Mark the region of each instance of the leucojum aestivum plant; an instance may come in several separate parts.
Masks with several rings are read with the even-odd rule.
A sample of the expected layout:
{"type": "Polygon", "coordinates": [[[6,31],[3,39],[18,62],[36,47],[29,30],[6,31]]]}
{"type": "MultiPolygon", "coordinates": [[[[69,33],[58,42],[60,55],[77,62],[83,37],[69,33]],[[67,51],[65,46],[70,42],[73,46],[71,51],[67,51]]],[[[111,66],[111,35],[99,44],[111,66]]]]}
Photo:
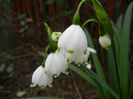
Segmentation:
{"type": "Polygon", "coordinates": [[[73,24],[68,27],[63,33],[59,32],[53,32],[49,26],[45,22],[45,26],[48,33],[49,40],[49,44],[46,48],[44,54],[44,59],[42,63],[34,72],[32,76],[32,82],[31,87],[35,87],[37,85],[43,88],[48,87],[46,86],[52,87],[53,85],[53,78],[59,77],[62,73],[66,74],[67,76],[69,73],[69,69],[70,69],[75,72],[90,83],[94,87],[95,87],[100,98],[101,99],[131,99],[131,75],[129,60],[129,40],[132,14],[133,2],[131,2],[126,11],[124,16],[120,16],[117,22],[116,21],[116,25],[112,23],[104,9],[98,0],[81,0],[75,13],[73,19],[73,24]],[[97,52],[94,47],[94,44],[88,31],[86,27],[86,25],[90,22],[94,22],[97,24],[99,31],[99,43],[101,47],[105,49],[107,53],[108,66],[106,71],[108,72],[108,78],[105,78],[105,74],[103,71],[102,65],[97,54],[97,52]],[[80,24],[80,15],[79,13],[80,9],[84,2],[92,2],[95,11],[97,16],[97,18],[95,18],[89,19],[82,24],[80,24]],[[95,73],[91,68],[91,60],[93,60],[93,63],[95,67],[95,73]],[[48,52],[51,51],[50,53],[48,52]]]}

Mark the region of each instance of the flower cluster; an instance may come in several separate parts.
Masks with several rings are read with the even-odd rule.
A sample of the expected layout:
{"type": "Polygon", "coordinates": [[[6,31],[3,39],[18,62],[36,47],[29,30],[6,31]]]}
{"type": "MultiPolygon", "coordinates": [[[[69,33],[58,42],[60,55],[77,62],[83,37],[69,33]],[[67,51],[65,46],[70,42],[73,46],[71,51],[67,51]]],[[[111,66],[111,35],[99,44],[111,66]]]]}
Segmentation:
{"type": "Polygon", "coordinates": [[[31,87],[33,87],[37,85],[38,84],[41,88],[45,88],[47,86],[52,86],[53,77],[57,77],[62,73],[68,74],[68,64],[74,62],[78,65],[82,64],[84,61],[90,70],[91,67],[90,64],[87,63],[88,58],[90,54],[90,52],[95,53],[97,52],[93,49],[87,46],[87,39],[85,34],[81,27],[78,25],[72,25],[66,29],[62,34],[62,36],[60,32],[54,32],[52,35],[52,39],[56,41],[58,41],[58,45],[57,49],[55,53],[50,53],[47,57],[46,61],[45,62],[45,66],[39,66],[34,72],[32,76],[32,82],[31,87]]]}

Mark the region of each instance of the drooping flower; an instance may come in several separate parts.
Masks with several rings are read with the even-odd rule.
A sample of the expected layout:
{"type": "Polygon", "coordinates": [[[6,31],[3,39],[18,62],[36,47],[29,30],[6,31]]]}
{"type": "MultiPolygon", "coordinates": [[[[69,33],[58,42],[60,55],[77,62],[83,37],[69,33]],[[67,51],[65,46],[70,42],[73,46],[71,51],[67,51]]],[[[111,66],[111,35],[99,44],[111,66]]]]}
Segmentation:
{"type": "Polygon", "coordinates": [[[60,32],[53,32],[52,35],[52,40],[57,41],[58,41],[58,40],[60,37],[62,33],[60,32]]]}
{"type": "Polygon", "coordinates": [[[104,34],[106,35],[100,36],[99,41],[100,44],[103,48],[108,49],[110,47],[111,43],[111,41],[108,35],[104,34]]]}
{"type": "Polygon", "coordinates": [[[59,76],[60,74],[60,73],[64,72],[62,73],[68,74],[68,64],[66,63],[64,55],[61,54],[63,53],[54,52],[56,53],[50,53],[47,58],[45,62],[45,66],[46,72],[54,76],[55,78],[59,76]]]}
{"type": "Polygon", "coordinates": [[[75,57],[74,62],[80,66],[80,64],[84,62],[85,60],[85,63],[90,55],[90,53],[96,53],[96,50],[92,48],[88,47],[87,48],[84,52],[85,53],[80,53],[80,52],[76,54],[81,57],[75,57]]]}
{"type": "Polygon", "coordinates": [[[87,39],[85,34],[81,27],[78,25],[72,25],[66,29],[61,36],[58,41],[58,46],[60,49],[61,50],[65,50],[67,59],[65,60],[70,63],[70,62],[74,61],[75,57],[80,57],[80,55],[83,54],[87,47],[87,39]],[[78,54],[79,52],[80,54],[78,54]]]}
{"type": "Polygon", "coordinates": [[[36,87],[34,86],[38,85],[42,88],[45,88],[47,86],[52,87],[53,78],[52,75],[47,74],[44,68],[45,67],[39,66],[34,72],[32,76],[32,82],[31,87],[36,87]]]}
{"type": "Polygon", "coordinates": [[[58,41],[58,50],[59,48],[61,52],[62,50],[66,53],[65,57],[66,55],[66,61],[67,63],[71,63],[73,61],[77,64],[79,65],[88,59],[88,58],[90,54],[90,52],[95,52],[95,50],[91,48],[87,47],[87,39],[85,34],[82,28],[78,25],[72,25],[66,29],[61,36],[58,41]]]}

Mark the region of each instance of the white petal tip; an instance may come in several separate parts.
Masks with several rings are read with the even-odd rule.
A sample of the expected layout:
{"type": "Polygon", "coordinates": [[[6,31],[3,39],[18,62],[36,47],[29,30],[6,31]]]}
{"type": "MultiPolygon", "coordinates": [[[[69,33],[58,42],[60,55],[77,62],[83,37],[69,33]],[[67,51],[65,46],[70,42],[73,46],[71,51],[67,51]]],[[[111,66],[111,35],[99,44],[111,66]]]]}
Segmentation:
{"type": "Polygon", "coordinates": [[[92,66],[90,65],[92,64],[88,64],[86,67],[90,70],[92,66]]]}
{"type": "Polygon", "coordinates": [[[88,47],[88,51],[90,51],[92,53],[97,53],[97,51],[95,49],[88,47]]]}

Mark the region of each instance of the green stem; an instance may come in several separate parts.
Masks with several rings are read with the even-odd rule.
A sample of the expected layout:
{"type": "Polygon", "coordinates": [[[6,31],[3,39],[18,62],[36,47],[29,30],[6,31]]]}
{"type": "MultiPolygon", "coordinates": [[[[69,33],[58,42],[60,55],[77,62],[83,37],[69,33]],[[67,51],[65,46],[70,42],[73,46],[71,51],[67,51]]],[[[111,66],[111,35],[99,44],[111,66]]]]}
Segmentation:
{"type": "Polygon", "coordinates": [[[82,28],[84,28],[86,24],[88,24],[90,22],[94,22],[98,24],[100,23],[95,19],[89,19],[87,20],[83,23],[82,28]]]}
{"type": "Polygon", "coordinates": [[[94,22],[98,24],[99,28],[99,35],[102,36],[105,34],[102,30],[101,30],[99,21],[95,19],[89,19],[87,20],[83,23],[82,28],[83,28],[90,22],[94,22]]]}
{"type": "Polygon", "coordinates": [[[82,4],[88,0],[82,0],[79,4],[75,14],[74,15],[73,20],[73,24],[78,25],[80,24],[80,19],[79,12],[82,4]]]}
{"type": "Polygon", "coordinates": [[[99,23],[99,32],[98,32],[100,36],[104,36],[105,34],[100,25],[99,23]]]}
{"type": "Polygon", "coordinates": [[[80,9],[82,4],[88,0],[82,0],[79,4],[76,12],[79,12],[80,9]]]}
{"type": "Polygon", "coordinates": [[[42,67],[44,67],[45,66],[45,62],[48,50],[50,47],[50,45],[48,45],[45,50],[44,55],[43,62],[42,63],[42,67]]]}

